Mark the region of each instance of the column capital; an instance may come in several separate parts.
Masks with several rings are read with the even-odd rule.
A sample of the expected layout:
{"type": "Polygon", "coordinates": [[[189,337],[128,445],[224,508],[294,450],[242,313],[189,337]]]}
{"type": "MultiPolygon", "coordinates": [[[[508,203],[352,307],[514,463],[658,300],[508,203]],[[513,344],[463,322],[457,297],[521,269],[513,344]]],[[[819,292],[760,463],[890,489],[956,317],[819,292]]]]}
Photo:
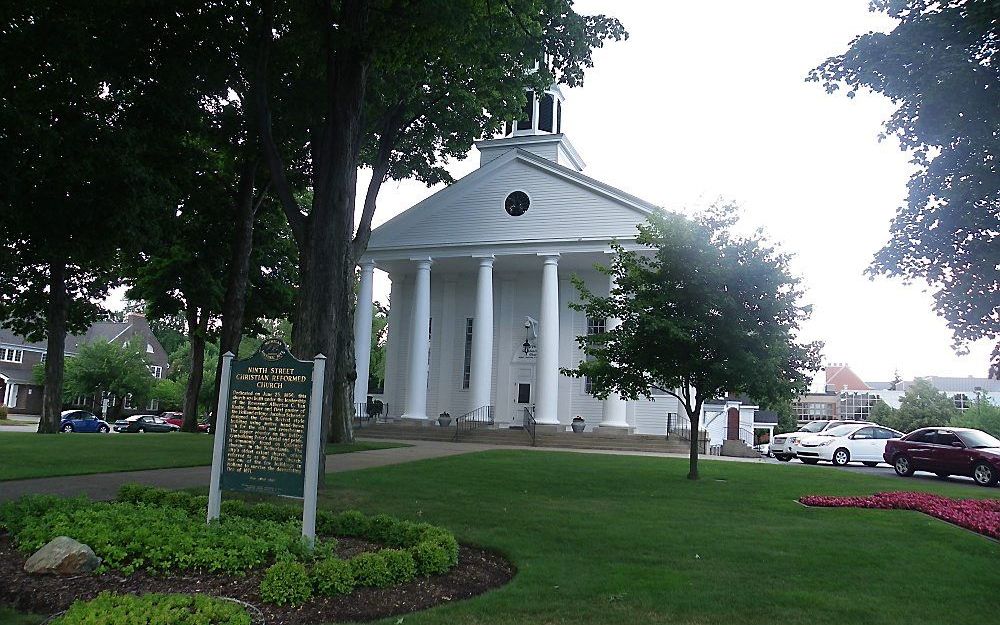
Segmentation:
{"type": "Polygon", "coordinates": [[[433,259],[430,257],[413,257],[409,260],[416,263],[418,270],[424,270],[429,269],[433,263],[433,259]]]}
{"type": "Polygon", "coordinates": [[[376,262],[373,260],[363,260],[358,263],[360,268],[364,271],[369,272],[373,272],[376,266],[376,262]]]}
{"type": "Polygon", "coordinates": [[[543,265],[557,265],[560,255],[558,252],[544,252],[540,253],[537,253],[537,256],[543,258],[543,265]]]}
{"type": "Polygon", "coordinates": [[[495,256],[491,254],[487,255],[476,255],[471,258],[477,260],[480,267],[492,267],[495,260],[495,256]]]}

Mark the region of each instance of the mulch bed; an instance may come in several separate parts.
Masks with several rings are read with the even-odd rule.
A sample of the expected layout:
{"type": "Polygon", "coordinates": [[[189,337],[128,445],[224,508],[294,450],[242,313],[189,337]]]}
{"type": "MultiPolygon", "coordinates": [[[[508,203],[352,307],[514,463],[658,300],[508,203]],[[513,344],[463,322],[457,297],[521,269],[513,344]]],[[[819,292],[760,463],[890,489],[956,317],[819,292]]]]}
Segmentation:
{"type": "MultiPolygon", "coordinates": [[[[312,625],[342,621],[367,621],[421,610],[440,604],[472,597],[504,585],[512,579],[516,571],[512,563],[496,553],[460,545],[458,564],[447,574],[423,578],[392,588],[360,588],[348,595],[331,598],[315,597],[305,604],[297,607],[268,605],[260,601],[259,586],[264,570],[249,571],[245,577],[187,571],[158,574],[140,571],[126,577],[113,572],[96,575],[66,577],[29,575],[22,570],[27,556],[16,550],[9,535],[2,534],[0,541],[0,602],[22,611],[43,614],[52,614],[65,610],[77,599],[91,599],[102,591],[139,594],[150,593],[200,593],[237,599],[258,607],[264,614],[267,625],[312,625]]],[[[352,538],[339,538],[338,555],[347,558],[362,552],[378,549],[378,545],[352,538]]]]}

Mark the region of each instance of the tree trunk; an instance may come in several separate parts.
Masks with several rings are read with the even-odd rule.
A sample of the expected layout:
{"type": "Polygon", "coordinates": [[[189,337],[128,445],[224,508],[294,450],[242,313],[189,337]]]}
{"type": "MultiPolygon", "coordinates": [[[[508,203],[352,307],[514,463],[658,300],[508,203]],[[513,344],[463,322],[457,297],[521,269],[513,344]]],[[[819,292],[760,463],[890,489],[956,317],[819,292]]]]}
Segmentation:
{"type": "MultiPolygon", "coordinates": [[[[222,311],[222,320],[220,332],[220,347],[213,396],[213,406],[217,405],[222,378],[223,354],[230,352],[238,356],[241,339],[249,280],[249,272],[253,243],[253,234],[255,222],[254,187],[256,163],[248,159],[244,162],[239,183],[239,190],[235,203],[235,215],[233,248],[229,266],[229,276],[222,311]]],[[[209,419],[214,426],[216,417],[213,410],[209,419]]]]}
{"type": "Polygon", "coordinates": [[[47,314],[47,353],[45,367],[45,383],[43,393],[42,412],[37,431],[41,433],[58,433],[61,421],[65,350],[65,341],[67,329],[68,309],[68,299],[66,289],[66,261],[62,258],[50,262],[50,296],[47,314]]]}
{"type": "Polygon", "coordinates": [[[698,466],[698,459],[700,451],[700,410],[694,413],[688,412],[691,430],[689,454],[689,471],[687,478],[691,480],[695,480],[699,479],[698,466]]]}
{"type": "Polygon", "coordinates": [[[182,430],[188,432],[197,432],[198,416],[198,401],[203,380],[204,368],[205,340],[205,331],[207,327],[207,314],[203,311],[199,320],[198,308],[191,306],[186,312],[189,339],[191,344],[191,368],[184,400],[182,430]]]}
{"type": "Polygon", "coordinates": [[[112,415],[113,420],[117,420],[121,419],[123,411],[124,406],[125,398],[124,396],[118,397],[116,395],[114,403],[110,408],[112,415]]]}

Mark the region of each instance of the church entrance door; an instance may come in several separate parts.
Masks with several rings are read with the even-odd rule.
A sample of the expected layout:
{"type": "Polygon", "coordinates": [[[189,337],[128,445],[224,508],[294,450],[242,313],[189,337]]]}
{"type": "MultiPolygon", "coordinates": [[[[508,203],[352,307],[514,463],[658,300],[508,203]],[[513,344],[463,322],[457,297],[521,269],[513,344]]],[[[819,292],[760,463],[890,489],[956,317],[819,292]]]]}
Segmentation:
{"type": "Polygon", "coordinates": [[[525,408],[532,409],[534,402],[534,367],[518,366],[515,370],[513,390],[514,396],[512,405],[513,409],[510,416],[510,421],[508,425],[511,427],[520,427],[523,423],[523,417],[525,408]]]}

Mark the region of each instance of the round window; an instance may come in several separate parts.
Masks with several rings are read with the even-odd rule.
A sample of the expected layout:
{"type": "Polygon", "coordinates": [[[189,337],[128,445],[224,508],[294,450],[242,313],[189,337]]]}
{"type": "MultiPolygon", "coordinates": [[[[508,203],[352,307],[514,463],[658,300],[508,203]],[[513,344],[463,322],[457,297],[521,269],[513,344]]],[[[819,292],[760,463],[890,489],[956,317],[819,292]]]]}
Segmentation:
{"type": "Polygon", "coordinates": [[[528,209],[530,205],[530,200],[527,194],[522,191],[514,191],[507,196],[504,205],[506,212],[512,216],[519,216],[524,214],[528,209]]]}

